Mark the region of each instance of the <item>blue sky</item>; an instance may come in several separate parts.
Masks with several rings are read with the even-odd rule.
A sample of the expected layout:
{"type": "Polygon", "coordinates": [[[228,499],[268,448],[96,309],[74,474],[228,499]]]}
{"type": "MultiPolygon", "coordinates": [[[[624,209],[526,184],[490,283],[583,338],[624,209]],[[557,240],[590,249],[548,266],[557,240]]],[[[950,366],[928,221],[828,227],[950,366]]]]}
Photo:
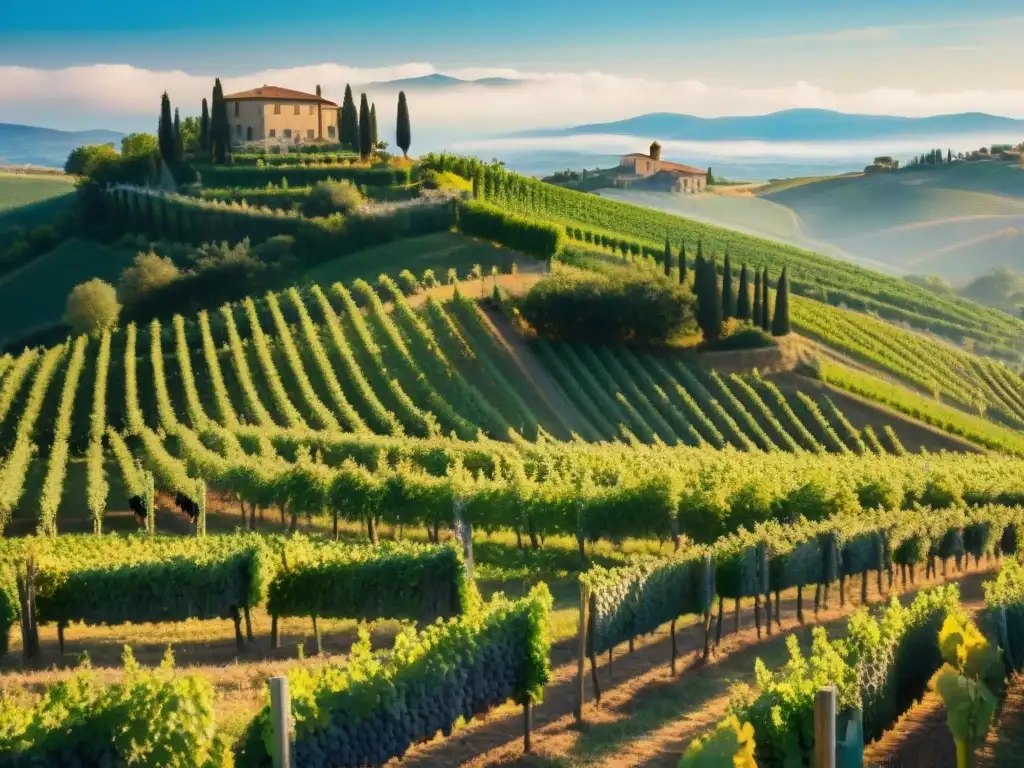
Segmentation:
{"type": "MultiPolygon", "coordinates": [[[[363,83],[439,71],[470,77],[499,74],[522,80],[515,89],[420,97],[413,103],[420,127],[443,133],[470,124],[475,132],[612,120],[654,110],[708,115],[760,113],[793,107],[816,107],[873,113],[918,115],[974,110],[1024,117],[1024,85],[1017,65],[1024,24],[1021,0],[859,0],[853,3],[830,0],[703,0],[516,0],[510,3],[407,0],[370,3],[341,0],[247,0],[239,4],[204,0],[176,0],[171,5],[124,0],[60,0],[56,3],[0,1],[0,120],[67,128],[106,127],[128,130],[151,127],[160,92],[166,89],[185,114],[193,114],[217,75],[229,91],[270,83],[309,90],[321,83],[327,96],[339,98],[346,82],[363,83]]],[[[394,95],[386,92],[370,95],[387,104],[394,95]]]]}

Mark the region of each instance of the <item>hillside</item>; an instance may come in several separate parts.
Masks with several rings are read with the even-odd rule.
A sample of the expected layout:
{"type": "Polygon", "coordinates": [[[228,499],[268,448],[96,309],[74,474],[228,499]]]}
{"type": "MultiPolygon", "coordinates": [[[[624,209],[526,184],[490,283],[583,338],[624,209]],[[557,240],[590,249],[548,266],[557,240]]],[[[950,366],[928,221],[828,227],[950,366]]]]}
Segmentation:
{"type": "Polygon", "coordinates": [[[34,126],[0,123],[0,165],[35,165],[58,168],[63,167],[69,153],[77,147],[84,145],[112,143],[117,146],[124,134],[106,129],[78,131],[64,131],[34,126]]]}
{"type": "Polygon", "coordinates": [[[627,134],[647,139],[714,140],[779,140],[783,141],[875,139],[905,136],[942,136],[1002,132],[1010,139],[1024,134],[1024,121],[980,113],[968,113],[912,118],[877,115],[857,115],[817,109],[791,109],[763,115],[704,118],[683,114],[653,113],[611,122],[520,132],[518,136],[546,136],[588,134],[627,134]]]}
{"type": "MultiPolygon", "coordinates": [[[[267,765],[268,674],[289,678],[295,765],[455,765],[482,761],[675,765],[688,744],[724,714],[732,683],[752,681],[756,658],[788,675],[784,654],[818,625],[856,637],[896,680],[908,679],[905,648],[932,647],[944,611],[982,611],[981,580],[1012,560],[1024,514],[1024,379],[1003,359],[1020,359],[1024,321],[789,243],[530,179],[451,155],[363,162],[344,152],[299,158],[237,153],[230,168],[190,160],[210,186],[173,195],[146,187],[144,163],[118,159],[82,185],[59,242],[0,280],[0,330],[54,316],[69,285],[95,275],[111,280],[136,250],[169,255],[139,261],[117,298],[96,299],[75,321],[92,330],[0,355],[0,709],[12,716],[16,748],[50,765],[47,738],[86,735],[108,759],[111,729],[174,740],[166,754],[205,749],[210,767],[267,765]],[[736,278],[742,264],[767,276],[756,330],[741,311],[736,278]],[[50,704],[71,698],[86,716],[81,725],[50,704]],[[87,652],[93,671],[77,678],[72,662],[87,652]],[[570,722],[582,686],[584,728],[570,722]],[[159,660],[171,644],[182,672],[159,660]],[[537,756],[523,757],[524,722],[537,756]],[[848,613],[877,602],[876,619],[848,613]],[[170,701],[175,718],[151,714],[170,701]]],[[[784,230],[782,205],[746,197],[750,220],[771,209],[763,229],[784,230]]],[[[823,650],[842,664],[846,645],[823,650]]],[[[866,719],[879,734],[894,723],[866,719]]]]}

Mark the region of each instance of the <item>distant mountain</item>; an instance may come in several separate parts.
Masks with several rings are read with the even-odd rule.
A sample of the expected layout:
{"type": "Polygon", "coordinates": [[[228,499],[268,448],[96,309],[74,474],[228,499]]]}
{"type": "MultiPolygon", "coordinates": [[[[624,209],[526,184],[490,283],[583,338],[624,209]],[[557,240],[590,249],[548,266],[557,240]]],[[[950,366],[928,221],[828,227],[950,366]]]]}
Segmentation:
{"type": "Polygon", "coordinates": [[[622,134],[661,139],[719,141],[728,140],[803,141],[810,140],[827,141],[875,139],[911,135],[919,137],[1001,132],[1024,136],[1024,121],[982,113],[966,113],[917,118],[850,114],[818,109],[793,109],[763,115],[708,118],[672,113],[652,113],[612,122],[581,125],[557,129],[543,129],[520,132],[513,135],[534,137],[591,134],[622,134]]]}
{"type": "Polygon", "coordinates": [[[499,87],[517,84],[519,81],[512,79],[496,77],[466,80],[438,73],[419,77],[373,82],[357,86],[361,89],[367,90],[377,88],[392,90],[418,91],[437,90],[467,86],[480,86],[499,87]]]}
{"type": "Polygon", "coordinates": [[[63,167],[69,153],[81,145],[111,143],[119,147],[123,133],[103,129],[80,131],[63,131],[39,127],[0,123],[0,165],[35,165],[53,167],[63,167]]]}

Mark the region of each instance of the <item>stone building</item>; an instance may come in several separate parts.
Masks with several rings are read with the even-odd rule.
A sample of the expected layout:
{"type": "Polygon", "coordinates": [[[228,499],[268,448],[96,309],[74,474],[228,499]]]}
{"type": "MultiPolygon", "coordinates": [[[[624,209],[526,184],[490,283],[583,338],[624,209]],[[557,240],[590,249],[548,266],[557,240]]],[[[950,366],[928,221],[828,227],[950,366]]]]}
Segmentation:
{"type": "Polygon", "coordinates": [[[675,177],[674,191],[689,193],[694,193],[706,190],[707,182],[707,171],[682,164],[661,160],[661,146],[655,141],[650,146],[649,154],[634,153],[623,156],[620,160],[620,168],[639,177],[647,177],[662,173],[675,177]]]}
{"type": "Polygon", "coordinates": [[[231,143],[264,142],[298,144],[313,141],[337,141],[339,108],[337,104],[322,97],[319,93],[311,94],[275,86],[266,85],[257,88],[224,96],[231,130],[231,143]]]}

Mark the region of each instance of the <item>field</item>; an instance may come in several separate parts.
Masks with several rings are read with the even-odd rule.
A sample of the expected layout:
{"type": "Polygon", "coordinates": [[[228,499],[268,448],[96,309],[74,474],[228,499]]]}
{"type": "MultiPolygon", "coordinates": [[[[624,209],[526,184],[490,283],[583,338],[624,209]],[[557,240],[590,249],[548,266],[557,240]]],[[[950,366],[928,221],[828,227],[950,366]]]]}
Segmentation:
{"type": "Polygon", "coordinates": [[[0,171],[0,247],[5,247],[11,239],[11,230],[16,227],[29,228],[49,222],[58,214],[69,209],[73,201],[74,179],[57,175],[7,173],[0,171]]]}
{"type": "MultiPolygon", "coordinates": [[[[174,314],[0,357],[0,712],[0,747],[52,765],[71,750],[99,761],[124,760],[123,731],[148,765],[161,748],[211,767],[271,765],[268,676],[289,677],[295,765],[375,765],[672,766],[732,708],[753,725],[761,766],[804,764],[809,746],[791,737],[810,716],[807,692],[834,681],[859,702],[878,759],[897,754],[934,712],[913,708],[940,663],[938,630],[948,616],[976,616],[1024,603],[1024,573],[1012,575],[1024,541],[1024,383],[1012,367],[976,352],[1018,353],[1021,321],[786,244],[485,169],[470,168],[475,190],[494,205],[397,206],[366,226],[175,196],[110,193],[109,225],[147,237],[263,241],[292,234],[305,264],[292,286],[242,296],[193,314],[174,314]],[[539,338],[515,300],[549,273],[628,270],[647,293],[667,236],[693,261],[696,249],[771,270],[773,306],[783,305],[777,273],[788,267],[793,333],[762,349],[711,353],[665,344],[606,345],[539,338]],[[532,718],[532,756],[523,747],[523,708],[532,718]],[[94,672],[76,678],[75,663],[87,653],[94,672]],[[786,659],[811,650],[820,665],[786,659]],[[160,660],[170,645],[180,671],[160,660]]],[[[57,315],[69,286],[95,274],[116,274],[131,256],[71,239],[0,284],[12,308],[2,326],[33,327],[57,315]]],[[[407,188],[407,173],[358,167],[385,188],[407,188]]],[[[264,173],[254,165],[220,170],[219,183],[264,173]]],[[[326,170],[281,163],[273,173],[313,178],[326,170]]],[[[997,731],[1012,739],[1013,690],[997,731]]],[[[1015,657],[1016,623],[999,638],[1015,657]]],[[[765,201],[735,197],[756,218],[765,201]]]]}
{"type": "Polygon", "coordinates": [[[93,277],[98,277],[115,284],[122,270],[131,263],[134,253],[115,250],[93,241],[72,238],[65,241],[51,251],[39,257],[20,269],[0,277],[0,343],[5,343],[33,329],[61,322],[64,313],[67,297],[74,286],[93,277]],[[32,301],[26,301],[26,296],[32,296],[32,301]]]}

